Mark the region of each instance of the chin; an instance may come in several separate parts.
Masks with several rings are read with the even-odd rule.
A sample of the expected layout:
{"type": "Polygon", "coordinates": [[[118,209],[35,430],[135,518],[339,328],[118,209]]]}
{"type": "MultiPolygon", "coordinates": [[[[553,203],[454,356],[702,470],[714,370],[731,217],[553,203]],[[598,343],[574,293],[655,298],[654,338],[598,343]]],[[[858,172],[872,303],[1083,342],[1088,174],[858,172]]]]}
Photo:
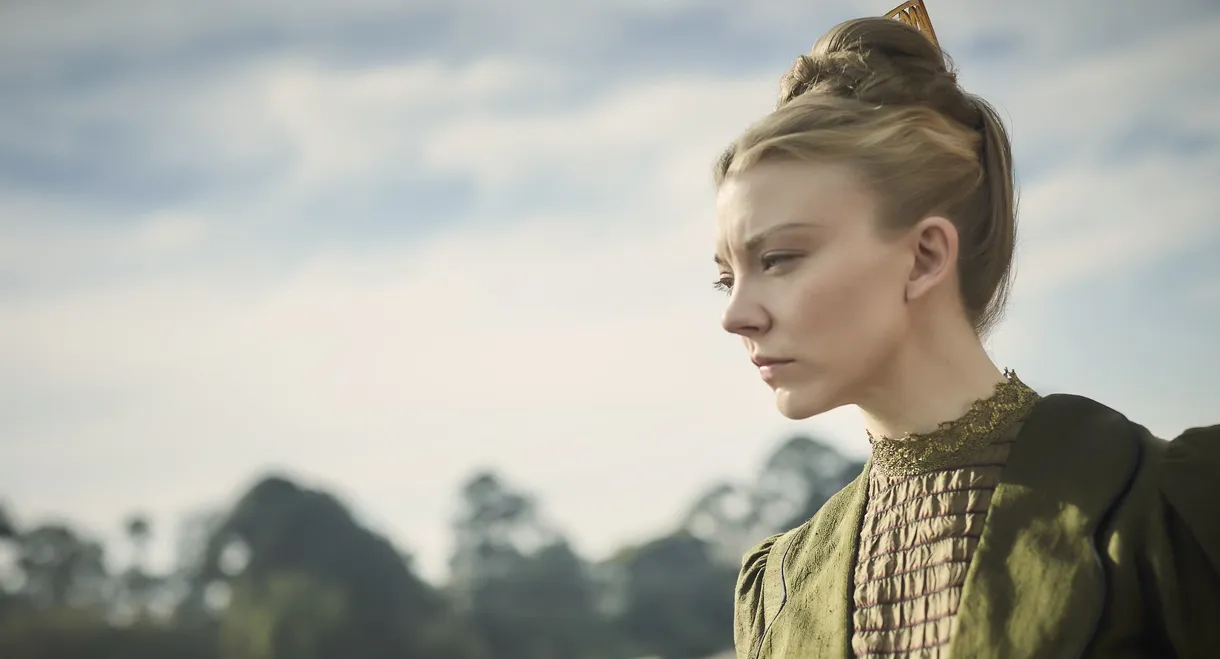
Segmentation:
{"type": "Polygon", "coordinates": [[[831,402],[829,397],[810,391],[795,390],[781,387],[775,390],[777,408],[780,413],[791,420],[804,420],[831,410],[839,406],[831,402]]]}

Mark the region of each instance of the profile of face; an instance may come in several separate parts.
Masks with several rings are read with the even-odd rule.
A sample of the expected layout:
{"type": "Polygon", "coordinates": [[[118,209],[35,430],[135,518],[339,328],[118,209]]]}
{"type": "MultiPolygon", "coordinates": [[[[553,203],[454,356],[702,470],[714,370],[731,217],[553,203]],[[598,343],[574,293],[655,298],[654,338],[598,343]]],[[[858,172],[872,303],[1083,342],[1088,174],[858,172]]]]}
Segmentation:
{"type": "Polygon", "coordinates": [[[722,319],[724,329],[741,337],[763,380],[774,390],[779,411],[790,419],[803,419],[859,400],[884,377],[885,367],[899,352],[911,324],[910,294],[914,275],[918,270],[919,253],[909,240],[880,229],[875,195],[849,168],[831,163],[795,161],[763,162],[725,180],[716,195],[718,287],[728,292],[729,300],[722,319]]]}

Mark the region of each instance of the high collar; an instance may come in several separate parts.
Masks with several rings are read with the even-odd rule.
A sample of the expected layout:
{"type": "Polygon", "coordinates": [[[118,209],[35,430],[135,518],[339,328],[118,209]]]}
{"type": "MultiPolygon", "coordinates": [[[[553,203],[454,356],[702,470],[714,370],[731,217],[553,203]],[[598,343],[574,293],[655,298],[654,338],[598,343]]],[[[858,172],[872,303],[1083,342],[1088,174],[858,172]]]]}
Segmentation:
{"type": "Polygon", "coordinates": [[[1009,433],[1032,410],[1040,396],[1021,381],[1013,371],[1005,370],[1003,380],[997,383],[989,396],[975,400],[962,416],[939,424],[936,430],[925,433],[911,433],[895,438],[875,437],[869,432],[869,440],[872,445],[873,471],[882,476],[911,476],[930,471],[964,465],[989,445],[1009,433]]]}

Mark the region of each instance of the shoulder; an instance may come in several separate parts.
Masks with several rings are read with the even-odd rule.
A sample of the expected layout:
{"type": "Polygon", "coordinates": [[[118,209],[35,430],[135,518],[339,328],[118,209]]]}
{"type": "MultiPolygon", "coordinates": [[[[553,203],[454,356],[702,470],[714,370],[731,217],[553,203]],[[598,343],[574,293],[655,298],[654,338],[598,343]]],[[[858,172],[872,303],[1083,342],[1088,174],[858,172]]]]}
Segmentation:
{"type": "Polygon", "coordinates": [[[1137,482],[1117,514],[1110,530],[1112,545],[1126,546],[1138,573],[1144,575],[1141,590],[1143,597],[1155,602],[1154,611],[1170,645],[1182,657],[1213,656],[1220,632],[1213,622],[1220,619],[1220,517],[1215,510],[1220,497],[1220,425],[1189,429],[1166,440],[1137,425],[1137,437],[1143,453],[1137,482]]]}
{"type": "Polygon", "coordinates": [[[1205,482],[1212,483],[1220,473],[1220,424],[1211,426],[1191,428],[1165,443],[1162,457],[1163,469],[1176,477],[1174,482],[1192,487],[1202,486],[1205,482]]]}
{"type": "Polygon", "coordinates": [[[743,556],[737,584],[738,599],[757,597],[767,575],[779,569],[783,556],[791,551],[794,547],[798,548],[821,534],[817,531],[839,524],[848,511],[850,502],[859,492],[868,471],[867,463],[862,473],[830,497],[822,507],[809,519],[795,528],[769,536],[749,549],[743,556]]]}
{"type": "Polygon", "coordinates": [[[1131,495],[1143,500],[1145,514],[1175,517],[1209,552],[1212,563],[1220,570],[1220,516],[1215,513],[1215,502],[1220,500],[1220,425],[1190,428],[1175,436],[1163,437],[1156,435],[1144,426],[1099,403],[1083,399],[1083,408],[1091,407],[1094,420],[1107,419],[1108,437],[1089,448],[1109,452],[1122,451],[1122,443],[1134,446],[1135,464],[1131,481],[1131,495]]]}
{"type": "MultiPolygon", "coordinates": [[[[1108,445],[1113,446],[1116,442],[1131,438],[1134,426],[1123,414],[1093,399],[1073,394],[1058,393],[1043,397],[1035,404],[1024,426],[1043,435],[1048,433],[1062,436],[1071,445],[1086,443],[1089,449],[1104,449],[1108,445]]],[[[1054,444],[1062,444],[1058,439],[1054,444]]]]}
{"type": "Polygon", "coordinates": [[[1087,397],[1071,394],[1051,394],[1038,401],[1024,423],[1014,450],[1013,460],[1041,476],[1051,474],[1075,480],[1084,475],[1107,476],[1125,489],[1135,484],[1148,471],[1158,472],[1168,443],[1152,434],[1117,410],[1087,397]]]}
{"type": "MultiPolygon", "coordinates": [[[[742,565],[737,579],[735,592],[733,637],[737,655],[741,659],[751,656],[754,648],[764,632],[766,621],[766,611],[775,609],[778,603],[766,601],[768,592],[776,589],[767,587],[765,582],[771,579],[774,570],[767,571],[777,544],[793,531],[769,536],[746,552],[742,559],[742,565]]],[[[778,562],[781,558],[775,558],[774,562],[778,562]]]]}
{"type": "Polygon", "coordinates": [[[802,553],[814,541],[834,542],[835,534],[820,531],[838,526],[847,515],[850,500],[857,494],[867,470],[867,466],[862,474],[831,497],[813,517],[793,529],[769,536],[748,550],[743,556],[735,590],[734,619],[734,644],[739,658],[752,657],[770,621],[784,603],[788,595],[783,573],[785,562],[802,553]]]}
{"type": "Polygon", "coordinates": [[[1066,442],[1071,448],[1059,452],[1070,458],[1075,473],[1100,475],[1097,471],[1105,469],[1127,471],[1125,491],[1121,493],[1117,516],[1142,522],[1141,526],[1146,532],[1185,534],[1205,552],[1209,561],[1220,571],[1220,516],[1215,513],[1215,502],[1220,500],[1220,425],[1192,428],[1170,438],[1160,437],[1116,410],[1088,398],[1066,394],[1057,394],[1045,397],[1035,408],[1030,420],[1038,419],[1040,434],[1053,436],[1048,440],[1061,446],[1066,442]]]}
{"type": "Polygon", "coordinates": [[[1087,511],[1094,517],[1103,513],[1132,486],[1141,463],[1142,450],[1136,426],[1119,412],[1092,399],[1070,394],[1053,394],[1040,399],[1023,422],[1001,478],[1010,489],[1038,499],[1057,499],[1087,511]]]}
{"type": "Polygon", "coordinates": [[[1090,398],[1072,394],[1051,394],[1041,399],[1036,405],[1027,422],[1036,425],[1038,431],[1072,435],[1068,442],[1084,442],[1089,450],[1114,451],[1125,451],[1133,444],[1139,450],[1141,461],[1149,460],[1158,468],[1209,465],[1214,469],[1220,462],[1220,425],[1192,428],[1168,440],[1154,434],[1119,411],[1090,398]]]}
{"type": "Polygon", "coordinates": [[[1220,573],[1220,516],[1216,512],[1217,501],[1220,501],[1220,424],[1189,429],[1167,442],[1160,443],[1156,464],[1158,489],[1167,506],[1204,553],[1214,568],[1220,573]]]}

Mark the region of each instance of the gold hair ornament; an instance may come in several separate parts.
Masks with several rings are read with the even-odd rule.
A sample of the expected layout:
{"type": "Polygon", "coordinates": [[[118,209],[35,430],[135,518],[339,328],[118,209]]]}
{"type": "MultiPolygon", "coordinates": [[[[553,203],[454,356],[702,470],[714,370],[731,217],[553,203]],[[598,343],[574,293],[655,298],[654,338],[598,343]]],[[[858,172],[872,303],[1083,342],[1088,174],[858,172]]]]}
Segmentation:
{"type": "Polygon", "coordinates": [[[939,49],[939,44],[923,0],[909,0],[886,14],[886,18],[897,20],[912,26],[929,38],[939,49]]]}

